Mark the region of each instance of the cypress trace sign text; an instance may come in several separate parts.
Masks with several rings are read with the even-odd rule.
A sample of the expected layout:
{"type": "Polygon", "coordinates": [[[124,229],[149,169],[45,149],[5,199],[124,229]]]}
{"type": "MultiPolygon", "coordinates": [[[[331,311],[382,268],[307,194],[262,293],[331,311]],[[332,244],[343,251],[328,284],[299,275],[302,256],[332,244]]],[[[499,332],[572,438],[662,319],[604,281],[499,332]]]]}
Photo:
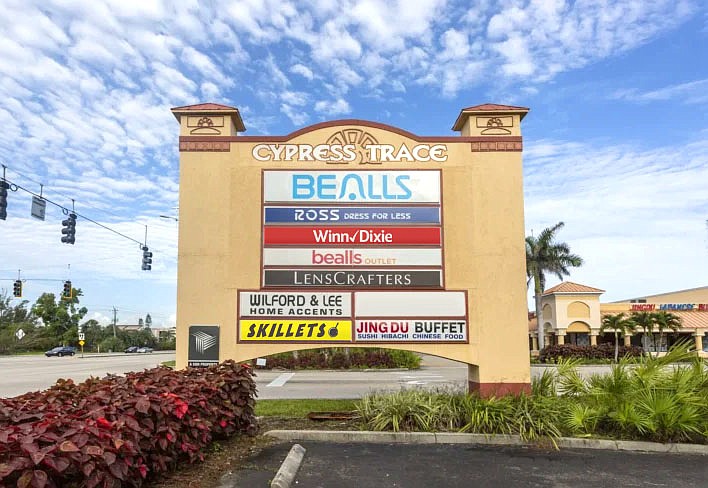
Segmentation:
{"type": "Polygon", "coordinates": [[[360,146],[353,144],[321,144],[317,145],[303,144],[259,144],[253,147],[251,156],[258,161],[319,161],[331,163],[347,163],[356,161],[359,156],[358,150],[363,150],[366,159],[371,163],[394,162],[447,162],[447,144],[417,144],[410,147],[404,143],[397,147],[390,144],[371,144],[360,146]]]}

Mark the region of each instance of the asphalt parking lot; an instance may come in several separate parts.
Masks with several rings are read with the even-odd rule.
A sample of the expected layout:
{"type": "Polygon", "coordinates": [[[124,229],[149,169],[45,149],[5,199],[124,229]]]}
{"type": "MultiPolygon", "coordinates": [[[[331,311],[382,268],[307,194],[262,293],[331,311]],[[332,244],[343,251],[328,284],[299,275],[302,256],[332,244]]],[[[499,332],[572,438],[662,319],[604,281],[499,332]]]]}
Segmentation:
{"type": "MultiPolygon", "coordinates": [[[[589,450],[570,450],[554,451],[534,448],[440,444],[424,445],[378,444],[340,444],[316,442],[299,442],[307,451],[294,485],[300,488],[351,488],[374,487],[429,488],[431,487],[468,488],[541,487],[545,488],[656,487],[705,488],[708,484],[708,458],[704,456],[589,450]]],[[[231,478],[232,486],[255,488],[268,486],[293,443],[282,443],[265,449],[249,460],[249,464],[231,478]]]]}

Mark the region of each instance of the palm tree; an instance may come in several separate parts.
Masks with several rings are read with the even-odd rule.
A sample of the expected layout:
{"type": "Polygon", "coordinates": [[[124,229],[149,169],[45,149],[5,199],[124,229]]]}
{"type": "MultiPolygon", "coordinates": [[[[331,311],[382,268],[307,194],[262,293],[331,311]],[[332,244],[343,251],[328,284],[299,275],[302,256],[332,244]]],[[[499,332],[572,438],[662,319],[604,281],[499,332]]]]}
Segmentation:
{"type": "Polygon", "coordinates": [[[541,298],[546,282],[546,273],[552,273],[562,280],[564,276],[569,275],[568,267],[580,267],[583,263],[582,258],[570,252],[570,246],[563,242],[555,242],[556,233],[565,225],[562,221],[555,225],[544,229],[537,237],[532,235],[526,237],[526,265],[528,281],[527,287],[533,279],[534,285],[535,308],[538,327],[538,339],[539,351],[544,347],[543,319],[541,315],[541,298]]]}
{"type": "Polygon", "coordinates": [[[602,318],[601,333],[608,330],[614,332],[615,340],[615,352],[614,356],[616,364],[618,361],[618,353],[619,349],[618,342],[618,337],[620,334],[624,337],[625,335],[634,331],[636,327],[636,325],[630,318],[626,317],[624,313],[617,313],[619,314],[606,315],[602,318]]]}
{"type": "Polygon", "coordinates": [[[665,330],[671,330],[675,332],[681,327],[682,321],[680,317],[672,313],[663,310],[654,313],[654,319],[656,327],[660,334],[660,338],[659,345],[663,344],[663,335],[665,330]]]}
{"type": "Polygon", "coordinates": [[[644,335],[651,334],[651,341],[652,347],[654,342],[653,339],[653,332],[655,325],[655,313],[646,311],[642,311],[640,312],[632,312],[631,316],[631,320],[635,323],[637,327],[642,329],[644,335]]]}

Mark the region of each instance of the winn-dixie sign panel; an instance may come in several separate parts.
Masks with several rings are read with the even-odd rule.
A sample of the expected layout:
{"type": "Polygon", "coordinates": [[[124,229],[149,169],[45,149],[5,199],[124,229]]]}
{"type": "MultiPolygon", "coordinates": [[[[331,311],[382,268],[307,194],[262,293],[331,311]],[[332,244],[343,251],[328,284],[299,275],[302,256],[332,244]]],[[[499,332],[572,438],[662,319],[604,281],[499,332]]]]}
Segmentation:
{"type": "Polygon", "coordinates": [[[255,291],[249,292],[245,291],[239,293],[239,312],[241,317],[309,317],[313,316],[326,317],[350,317],[352,313],[351,303],[353,298],[350,292],[340,293],[320,293],[288,292],[284,293],[274,292],[255,291]]]}
{"type": "Polygon", "coordinates": [[[438,248],[360,248],[354,249],[323,247],[316,248],[263,248],[263,266],[318,266],[323,267],[335,265],[342,266],[370,267],[375,266],[442,266],[442,250],[438,248]]]}
{"type": "Polygon", "coordinates": [[[301,203],[311,202],[384,203],[388,204],[425,203],[440,203],[440,170],[404,171],[278,171],[266,170],[263,174],[263,195],[264,203],[290,202],[301,203]]]}
{"type": "Polygon", "coordinates": [[[441,246],[441,227],[368,227],[364,228],[350,227],[329,227],[321,226],[317,227],[267,226],[263,228],[263,245],[289,245],[300,246],[336,244],[384,246],[413,245],[441,246]]]}
{"type": "Polygon", "coordinates": [[[440,224],[440,206],[411,207],[301,207],[267,206],[264,210],[264,224],[341,224],[345,225],[376,224],[440,224]]]}

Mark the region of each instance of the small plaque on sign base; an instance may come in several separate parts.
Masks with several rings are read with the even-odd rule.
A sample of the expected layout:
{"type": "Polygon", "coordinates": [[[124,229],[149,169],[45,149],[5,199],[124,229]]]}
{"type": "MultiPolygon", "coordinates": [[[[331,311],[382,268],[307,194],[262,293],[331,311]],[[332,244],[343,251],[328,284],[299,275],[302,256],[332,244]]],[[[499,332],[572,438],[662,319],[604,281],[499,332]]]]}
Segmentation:
{"type": "Polygon", "coordinates": [[[188,367],[207,367],[219,363],[219,325],[191,325],[189,331],[188,367]]]}

